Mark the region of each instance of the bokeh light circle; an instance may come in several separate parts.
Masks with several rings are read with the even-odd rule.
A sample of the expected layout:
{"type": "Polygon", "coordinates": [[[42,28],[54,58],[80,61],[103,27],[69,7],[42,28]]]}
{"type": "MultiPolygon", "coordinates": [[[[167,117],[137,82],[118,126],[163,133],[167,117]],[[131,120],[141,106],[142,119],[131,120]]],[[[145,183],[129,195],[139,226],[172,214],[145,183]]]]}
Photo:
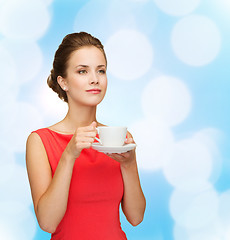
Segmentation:
{"type": "Polygon", "coordinates": [[[4,225],[5,233],[11,238],[4,238],[4,240],[30,240],[34,238],[36,231],[37,225],[34,216],[33,212],[26,206],[22,203],[18,202],[14,199],[10,199],[7,201],[0,201],[0,230],[1,228],[1,222],[3,222],[3,227],[4,225]]]}
{"type": "Polygon", "coordinates": [[[0,202],[6,202],[10,200],[13,200],[21,203],[25,206],[29,206],[28,207],[32,204],[32,200],[29,183],[26,168],[15,163],[13,171],[14,170],[13,174],[5,183],[1,185],[1,191],[5,193],[0,195],[0,202]]]}
{"type": "Polygon", "coordinates": [[[1,145],[0,146],[1,157],[0,160],[0,187],[1,189],[1,185],[6,183],[12,176],[15,170],[15,159],[14,154],[13,152],[6,149],[1,145]]]}
{"type": "Polygon", "coordinates": [[[142,76],[147,73],[150,68],[152,64],[153,58],[153,49],[151,44],[146,36],[140,32],[133,30],[128,29],[126,30],[121,30],[112,35],[108,40],[105,45],[105,50],[107,54],[109,64],[108,69],[114,76],[120,79],[127,80],[134,80],[142,76]]]}
{"type": "Polygon", "coordinates": [[[167,14],[175,16],[182,16],[190,13],[196,9],[199,5],[200,4],[200,0],[191,0],[187,1],[181,0],[154,0],[155,4],[164,12],[167,14]]]}
{"type": "Polygon", "coordinates": [[[39,89],[39,93],[36,100],[37,100],[38,105],[40,105],[41,109],[41,113],[44,118],[50,117],[49,118],[53,119],[54,122],[64,118],[68,110],[68,105],[58,97],[57,93],[47,86],[47,84],[42,84],[39,89]]]}
{"type": "Polygon", "coordinates": [[[171,161],[165,166],[164,170],[164,174],[169,183],[176,187],[185,189],[189,190],[200,185],[200,182],[204,181],[208,181],[212,171],[212,157],[211,153],[207,147],[203,144],[201,142],[197,142],[196,139],[187,139],[178,142],[174,145],[174,149],[171,161]]]}
{"type": "Polygon", "coordinates": [[[207,17],[198,15],[191,15],[178,21],[175,25],[173,29],[171,38],[172,46],[173,50],[175,54],[180,60],[189,65],[196,66],[201,66],[205,65],[209,63],[215,59],[220,50],[221,44],[221,38],[220,33],[216,25],[212,20],[207,17]]]}
{"type": "Polygon", "coordinates": [[[178,79],[173,77],[167,76],[160,76],[155,79],[151,80],[146,86],[142,94],[142,108],[144,113],[147,118],[159,117],[167,124],[170,126],[173,126],[178,124],[185,120],[189,113],[191,109],[191,97],[189,91],[184,83],[178,79]]]}
{"type": "Polygon", "coordinates": [[[39,39],[45,32],[47,30],[50,23],[50,14],[48,10],[43,2],[39,0],[22,0],[18,1],[16,0],[12,0],[6,2],[2,7],[0,11],[0,33],[8,38],[17,39],[39,39]]]}
{"type": "Polygon", "coordinates": [[[15,40],[5,39],[1,41],[1,46],[5,48],[10,54],[14,61],[15,67],[16,69],[17,81],[13,84],[18,85],[25,83],[34,78],[41,68],[43,59],[42,53],[40,48],[36,42],[30,41],[21,41],[15,40]]]}
{"type": "Polygon", "coordinates": [[[130,0],[126,1],[109,1],[109,5],[107,11],[107,17],[108,21],[107,24],[109,25],[109,29],[108,33],[112,34],[117,31],[121,30],[121,25],[123,29],[141,29],[142,33],[149,34],[151,34],[154,30],[156,26],[157,22],[157,11],[155,7],[151,2],[146,3],[143,1],[149,1],[147,0],[132,0],[133,2],[134,3],[130,3],[130,0]],[[129,6],[132,4],[132,7],[129,6]]]}
{"type": "Polygon", "coordinates": [[[0,144],[6,148],[12,151],[20,152],[24,152],[26,146],[26,142],[27,138],[31,132],[41,126],[42,126],[43,122],[41,115],[36,108],[32,105],[28,103],[24,102],[15,102],[12,104],[6,104],[3,109],[0,110],[2,112],[3,116],[0,120],[1,139],[2,141],[0,144]],[[14,143],[12,145],[12,138],[14,143]]]}
{"type": "Polygon", "coordinates": [[[87,32],[98,38],[103,42],[107,38],[110,27],[108,23],[105,19],[108,19],[108,6],[110,3],[110,1],[87,1],[79,10],[75,18],[73,28],[75,32],[79,32],[82,31],[87,32]],[[102,31],[102,29],[106,29],[106,31],[102,31]]]}
{"type": "Polygon", "coordinates": [[[51,5],[54,1],[55,0],[39,0],[41,1],[47,6],[51,5]]]}
{"type": "Polygon", "coordinates": [[[229,228],[230,230],[230,213],[229,215],[230,207],[230,203],[229,205],[230,199],[230,190],[228,190],[224,192],[220,195],[220,201],[219,214],[220,220],[223,225],[223,226],[225,229],[229,228]]]}
{"type": "Polygon", "coordinates": [[[12,230],[11,226],[8,226],[5,222],[3,218],[1,221],[0,219],[0,228],[1,238],[7,240],[14,240],[16,239],[12,230]]]}
{"type": "Polygon", "coordinates": [[[170,129],[159,119],[155,119],[147,120],[149,119],[144,119],[135,123],[130,126],[130,130],[132,134],[137,145],[137,156],[138,166],[143,169],[150,171],[158,170],[164,166],[171,159],[173,148],[174,140],[173,135],[170,129]]]}
{"type": "Polygon", "coordinates": [[[207,187],[201,191],[199,188],[196,192],[190,192],[182,191],[175,189],[171,196],[170,201],[170,211],[173,218],[180,226],[183,226],[188,229],[198,229],[204,227],[209,224],[217,218],[218,214],[219,200],[218,195],[211,185],[207,183],[206,185],[207,187]]]}
{"type": "Polygon", "coordinates": [[[212,170],[210,178],[209,176],[209,181],[213,183],[215,183],[219,178],[220,177],[223,165],[223,160],[220,153],[219,146],[221,140],[223,136],[223,133],[218,129],[208,127],[210,128],[205,128],[200,130],[200,131],[194,133],[193,138],[193,140],[197,143],[202,145],[208,150],[212,160],[212,170]]]}
{"type": "Polygon", "coordinates": [[[174,226],[173,230],[173,234],[174,238],[172,239],[177,240],[183,240],[188,239],[188,235],[186,230],[187,229],[181,226],[176,223],[174,226]]]}
{"type": "Polygon", "coordinates": [[[4,90],[3,95],[5,91],[11,90],[16,81],[16,65],[14,59],[10,53],[4,46],[1,40],[0,43],[0,56],[1,74],[1,79],[4,79],[4,81],[1,81],[1,88],[4,89],[4,90]]]}

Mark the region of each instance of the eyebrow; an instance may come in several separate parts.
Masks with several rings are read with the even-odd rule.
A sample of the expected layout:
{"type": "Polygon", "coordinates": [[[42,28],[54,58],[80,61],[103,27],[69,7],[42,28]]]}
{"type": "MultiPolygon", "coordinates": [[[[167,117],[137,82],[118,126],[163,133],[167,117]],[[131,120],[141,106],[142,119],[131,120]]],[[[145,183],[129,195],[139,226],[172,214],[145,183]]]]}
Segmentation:
{"type": "MultiPolygon", "coordinates": [[[[90,66],[86,65],[84,65],[80,64],[82,65],[77,65],[76,68],[81,67],[89,68],[88,67],[90,66]]],[[[99,68],[102,67],[106,67],[106,65],[102,64],[104,65],[100,65],[96,66],[99,68]]]]}
{"type": "Polygon", "coordinates": [[[77,65],[76,68],[81,67],[86,67],[86,68],[90,66],[87,65],[77,65]]]}

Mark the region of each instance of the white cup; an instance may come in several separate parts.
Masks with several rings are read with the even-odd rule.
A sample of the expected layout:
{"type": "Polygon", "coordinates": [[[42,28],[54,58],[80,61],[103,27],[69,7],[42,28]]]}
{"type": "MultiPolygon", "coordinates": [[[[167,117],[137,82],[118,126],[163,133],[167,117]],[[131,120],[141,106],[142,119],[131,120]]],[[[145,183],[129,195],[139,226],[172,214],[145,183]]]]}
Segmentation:
{"type": "Polygon", "coordinates": [[[108,147],[119,146],[123,146],[126,138],[127,132],[127,127],[113,127],[101,126],[96,128],[100,139],[96,138],[96,140],[98,140],[101,145],[108,147]]]}

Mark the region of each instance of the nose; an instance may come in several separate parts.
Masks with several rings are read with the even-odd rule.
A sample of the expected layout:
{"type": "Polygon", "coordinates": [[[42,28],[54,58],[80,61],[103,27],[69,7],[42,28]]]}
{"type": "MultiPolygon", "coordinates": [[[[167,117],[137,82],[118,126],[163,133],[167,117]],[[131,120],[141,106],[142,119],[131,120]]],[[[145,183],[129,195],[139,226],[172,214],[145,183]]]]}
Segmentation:
{"type": "Polygon", "coordinates": [[[98,77],[97,77],[96,73],[92,73],[90,77],[90,83],[91,85],[95,84],[98,85],[99,83],[98,77]]]}

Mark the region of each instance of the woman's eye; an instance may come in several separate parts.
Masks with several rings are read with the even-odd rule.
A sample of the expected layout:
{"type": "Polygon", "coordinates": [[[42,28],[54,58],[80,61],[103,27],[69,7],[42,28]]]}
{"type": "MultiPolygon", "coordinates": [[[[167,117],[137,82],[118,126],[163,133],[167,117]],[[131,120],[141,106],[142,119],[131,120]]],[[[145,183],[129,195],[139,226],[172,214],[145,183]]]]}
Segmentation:
{"type": "Polygon", "coordinates": [[[97,71],[101,74],[105,74],[106,72],[106,71],[101,69],[102,70],[97,71]]]}
{"type": "Polygon", "coordinates": [[[78,73],[80,74],[84,74],[88,71],[84,70],[79,70],[78,73]]]}

